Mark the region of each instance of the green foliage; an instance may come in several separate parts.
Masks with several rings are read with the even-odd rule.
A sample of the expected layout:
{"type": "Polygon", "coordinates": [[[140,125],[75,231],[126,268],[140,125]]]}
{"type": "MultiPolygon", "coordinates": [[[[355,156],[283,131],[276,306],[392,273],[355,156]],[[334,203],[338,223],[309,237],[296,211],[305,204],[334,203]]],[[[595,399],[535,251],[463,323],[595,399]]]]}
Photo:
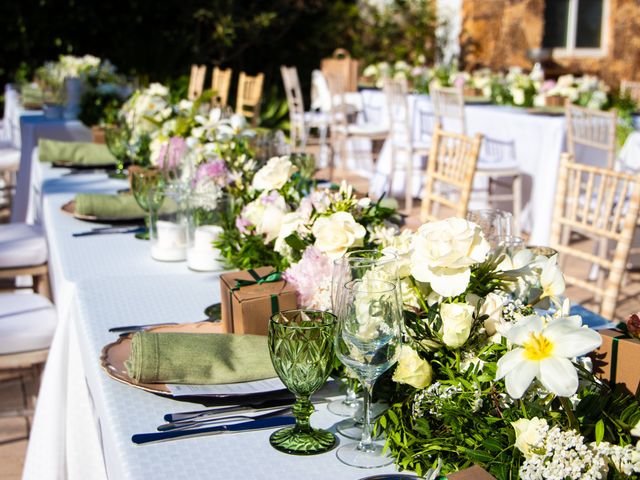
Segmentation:
{"type": "Polygon", "coordinates": [[[616,141],[618,148],[621,148],[624,144],[627,138],[635,129],[633,121],[633,114],[638,110],[638,106],[628,93],[624,94],[619,94],[614,96],[611,104],[617,110],[618,120],[616,131],[616,141]]]}
{"type": "Polygon", "coordinates": [[[124,102],[123,98],[119,92],[115,90],[102,90],[93,88],[84,92],[81,98],[79,120],[87,126],[91,126],[105,124],[113,124],[117,119],[118,111],[124,102]]]}

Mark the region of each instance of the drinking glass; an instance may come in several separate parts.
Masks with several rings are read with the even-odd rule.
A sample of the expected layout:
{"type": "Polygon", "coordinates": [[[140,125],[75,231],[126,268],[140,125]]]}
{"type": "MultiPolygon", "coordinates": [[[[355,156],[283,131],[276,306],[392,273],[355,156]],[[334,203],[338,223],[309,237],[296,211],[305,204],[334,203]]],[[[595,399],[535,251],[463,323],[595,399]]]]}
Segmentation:
{"type": "Polygon", "coordinates": [[[402,314],[396,283],[372,278],[364,278],[351,281],[345,284],[341,295],[335,344],[336,355],[342,363],[356,373],[364,388],[364,420],[362,436],[360,442],[342,446],[337,452],[338,459],[348,465],[364,468],[374,468],[390,464],[393,460],[390,456],[382,454],[383,447],[372,440],[371,409],[371,397],[374,384],[378,377],[397,362],[402,338],[402,314]]]}
{"type": "Polygon", "coordinates": [[[502,253],[505,253],[512,257],[520,250],[522,250],[525,246],[524,240],[520,237],[512,235],[496,235],[489,237],[488,241],[494,250],[498,250],[502,253]]]}
{"type": "Polygon", "coordinates": [[[471,210],[466,214],[466,219],[478,225],[487,239],[493,236],[500,235],[510,235],[512,232],[512,214],[496,209],[480,209],[478,210],[471,210]]]}
{"type": "MultiPolygon", "coordinates": [[[[344,284],[352,280],[367,277],[374,277],[391,281],[397,283],[397,255],[390,253],[383,254],[380,250],[355,250],[338,259],[334,260],[332,282],[332,304],[333,310],[336,314],[341,302],[339,297],[342,293],[344,284]]],[[[354,417],[362,403],[358,401],[355,391],[354,379],[347,379],[347,391],[344,399],[330,402],[327,407],[330,412],[341,416],[354,417]]],[[[342,434],[350,438],[359,438],[361,434],[361,423],[353,419],[349,419],[339,423],[336,428],[342,434]]]]}
{"type": "Polygon", "coordinates": [[[150,219],[150,211],[152,207],[159,208],[163,200],[162,191],[161,187],[164,183],[163,176],[159,170],[151,168],[147,169],[141,168],[129,169],[129,174],[132,192],[137,203],[146,212],[145,219],[146,231],[135,235],[136,238],[147,240],[151,237],[149,235],[150,219]],[[150,197],[149,192],[154,189],[155,194],[150,197]]]}
{"type": "Polygon", "coordinates": [[[125,129],[116,125],[109,125],[105,127],[105,141],[108,148],[111,153],[116,159],[116,163],[115,170],[109,176],[113,178],[126,178],[125,167],[125,162],[129,159],[128,155],[129,151],[127,143],[127,133],[125,129]]]}
{"type": "Polygon", "coordinates": [[[323,453],[333,448],[337,442],[335,435],[325,430],[315,429],[310,426],[310,416],[314,409],[309,397],[325,383],[332,369],[333,361],[336,318],[332,313],[312,310],[288,310],[273,315],[270,320],[268,334],[268,342],[271,359],[275,370],[281,380],[296,397],[296,401],[292,408],[297,423],[292,427],[287,427],[274,432],[270,437],[270,444],[276,449],[289,454],[308,455],[323,453]]]}

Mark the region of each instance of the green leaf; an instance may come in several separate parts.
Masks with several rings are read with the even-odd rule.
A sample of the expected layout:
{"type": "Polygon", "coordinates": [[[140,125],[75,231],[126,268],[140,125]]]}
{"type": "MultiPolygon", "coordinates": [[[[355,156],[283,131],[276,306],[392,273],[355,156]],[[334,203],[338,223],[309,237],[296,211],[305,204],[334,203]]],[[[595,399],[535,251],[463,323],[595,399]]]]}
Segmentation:
{"type": "Polygon", "coordinates": [[[604,436],[605,429],[603,420],[601,419],[596,423],[595,428],[595,440],[598,444],[603,440],[604,436]]]}

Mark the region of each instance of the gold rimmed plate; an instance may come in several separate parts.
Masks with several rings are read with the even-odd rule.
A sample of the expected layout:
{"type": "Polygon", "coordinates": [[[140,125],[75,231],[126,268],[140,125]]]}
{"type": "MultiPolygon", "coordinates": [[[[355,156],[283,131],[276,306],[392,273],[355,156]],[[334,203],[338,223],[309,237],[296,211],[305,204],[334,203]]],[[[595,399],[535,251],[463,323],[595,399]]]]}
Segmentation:
{"type": "Polygon", "coordinates": [[[104,223],[110,223],[114,224],[121,223],[125,223],[129,224],[144,220],[143,217],[120,218],[100,217],[93,215],[85,215],[77,213],[75,209],[76,203],[74,199],[61,206],[61,211],[67,214],[72,216],[77,219],[86,221],[104,223]]]}
{"type": "MultiPolygon", "coordinates": [[[[100,365],[107,375],[118,382],[146,391],[178,399],[187,399],[184,397],[174,397],[166,384],[155,383],[151,384],[139,382],[129,376],[125,364],[131,354],[132,334],[120,337],[114,342],[103,347],[100,357],[100,365]]],[[[221,322],[204,321],[193,323],[174,325],[163,325],[147,328],[146,331],[173,333],[206,333],[211,334],[224,333],[221,322]]],[[[221,394],[208,394],[203,396],[213,398],[246,397],[257,395],[277,394],[283,392],[282,385],[278,380],[273,382],[267,382],[267,387],[262,391],[249,394],[234,394],[233,392],[221,394]]]]}

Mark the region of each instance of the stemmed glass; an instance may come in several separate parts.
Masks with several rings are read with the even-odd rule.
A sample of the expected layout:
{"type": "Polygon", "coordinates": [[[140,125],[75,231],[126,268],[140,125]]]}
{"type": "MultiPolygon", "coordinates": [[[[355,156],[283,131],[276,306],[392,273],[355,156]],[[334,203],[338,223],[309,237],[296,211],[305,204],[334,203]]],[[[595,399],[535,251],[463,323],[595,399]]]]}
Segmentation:
{"type": "Polygon", "coordinates": [[[338,313],[338,323],[335,341],[336,355],[347,367],[354,371],[364,388],[364,421],[361,442],[342,446],[337,452],[338,459],[348,465],[364,468],[373,468],[391,464],[393,459],[382,454],[383,447],[372,440],[371,409],[371,397],[374,384],[378,377],[392,366],[398,360],[402,337],[402,313],[396,284],[387,281],[370,278],[349,281],[343,286],[338,313]]]}
{"type": "Polygon", "coordinates": [[[310,416],[314,409],[309,397],[325,383],[331,371],[333,360],[336,317],[329,312],[310,310],[289,310],[275,314],[270,319],[268,333],[268,342],[271,359],[275,370],[281,380],[296,397],[296,401],[292,408],[297,423],[292,427],[287,427],[274,432],[270,437],[270,444],[276,449],[290,454],[307,455],[323,453],[333,448],[337,442],[335,435],[325,430],[315,429],[310,426],[310,416]]]}
{"type": "Polygon", "coordinates": [[[512,235],[513,229],[513,217],[511,213],[496,209],[479,209],[477,210],[471,210],[466,214],[466,219],[478,225],[487,239],[494,236],[505,235],[512,235]]]}
{"type": "MultiPolygon", "coordinates": [[[[343,286],[348,282],[355,279],[374,278],[391,281],[397,283],[397,256],[392,253],[383,253],[378,250],[358,250],[346,253],[344,257],[334,260],[332,283],[332,302],[333,310],[336,315],[341,302],[340,296],[343,292],[343,286]]],[[[336,415],[352,417],[337,424],[336,428],[338,432],[349,438],[358,439],[361,435],[361,419],[352,418],[360,411],[361,403],[357,398],[355,391],[355,379],[347,379],[347,391],[344,399],[328,403],[328,410],[336,415]]]]}
{"type": "Polygon", "coordinates": [[[116,159],[116,164],[115,171],[109,175],[114,178],[126,178],[125,163],[128,158],[129,151],[127,141],[128,134],[125,128],[114,125],[105,126],[105,141],[108,148],[111,153],[116,159]]]}
{"type": "Polygon", "coordinates": [[[135,199],[138,204],[146,213],[145,218],[146,231],[135,235],[135,238],[149,240],[150,216],[150,210],[153,208],[159,208],[163,200],[162,189],[160,188],[164,183],[164,179],[160,171],[152,168],[146,169],[141,169],[130,170],[129,174],[131,182],[131,188],[135,199]],[[154,195],[149,195],[152,190],[154,195]]]}

